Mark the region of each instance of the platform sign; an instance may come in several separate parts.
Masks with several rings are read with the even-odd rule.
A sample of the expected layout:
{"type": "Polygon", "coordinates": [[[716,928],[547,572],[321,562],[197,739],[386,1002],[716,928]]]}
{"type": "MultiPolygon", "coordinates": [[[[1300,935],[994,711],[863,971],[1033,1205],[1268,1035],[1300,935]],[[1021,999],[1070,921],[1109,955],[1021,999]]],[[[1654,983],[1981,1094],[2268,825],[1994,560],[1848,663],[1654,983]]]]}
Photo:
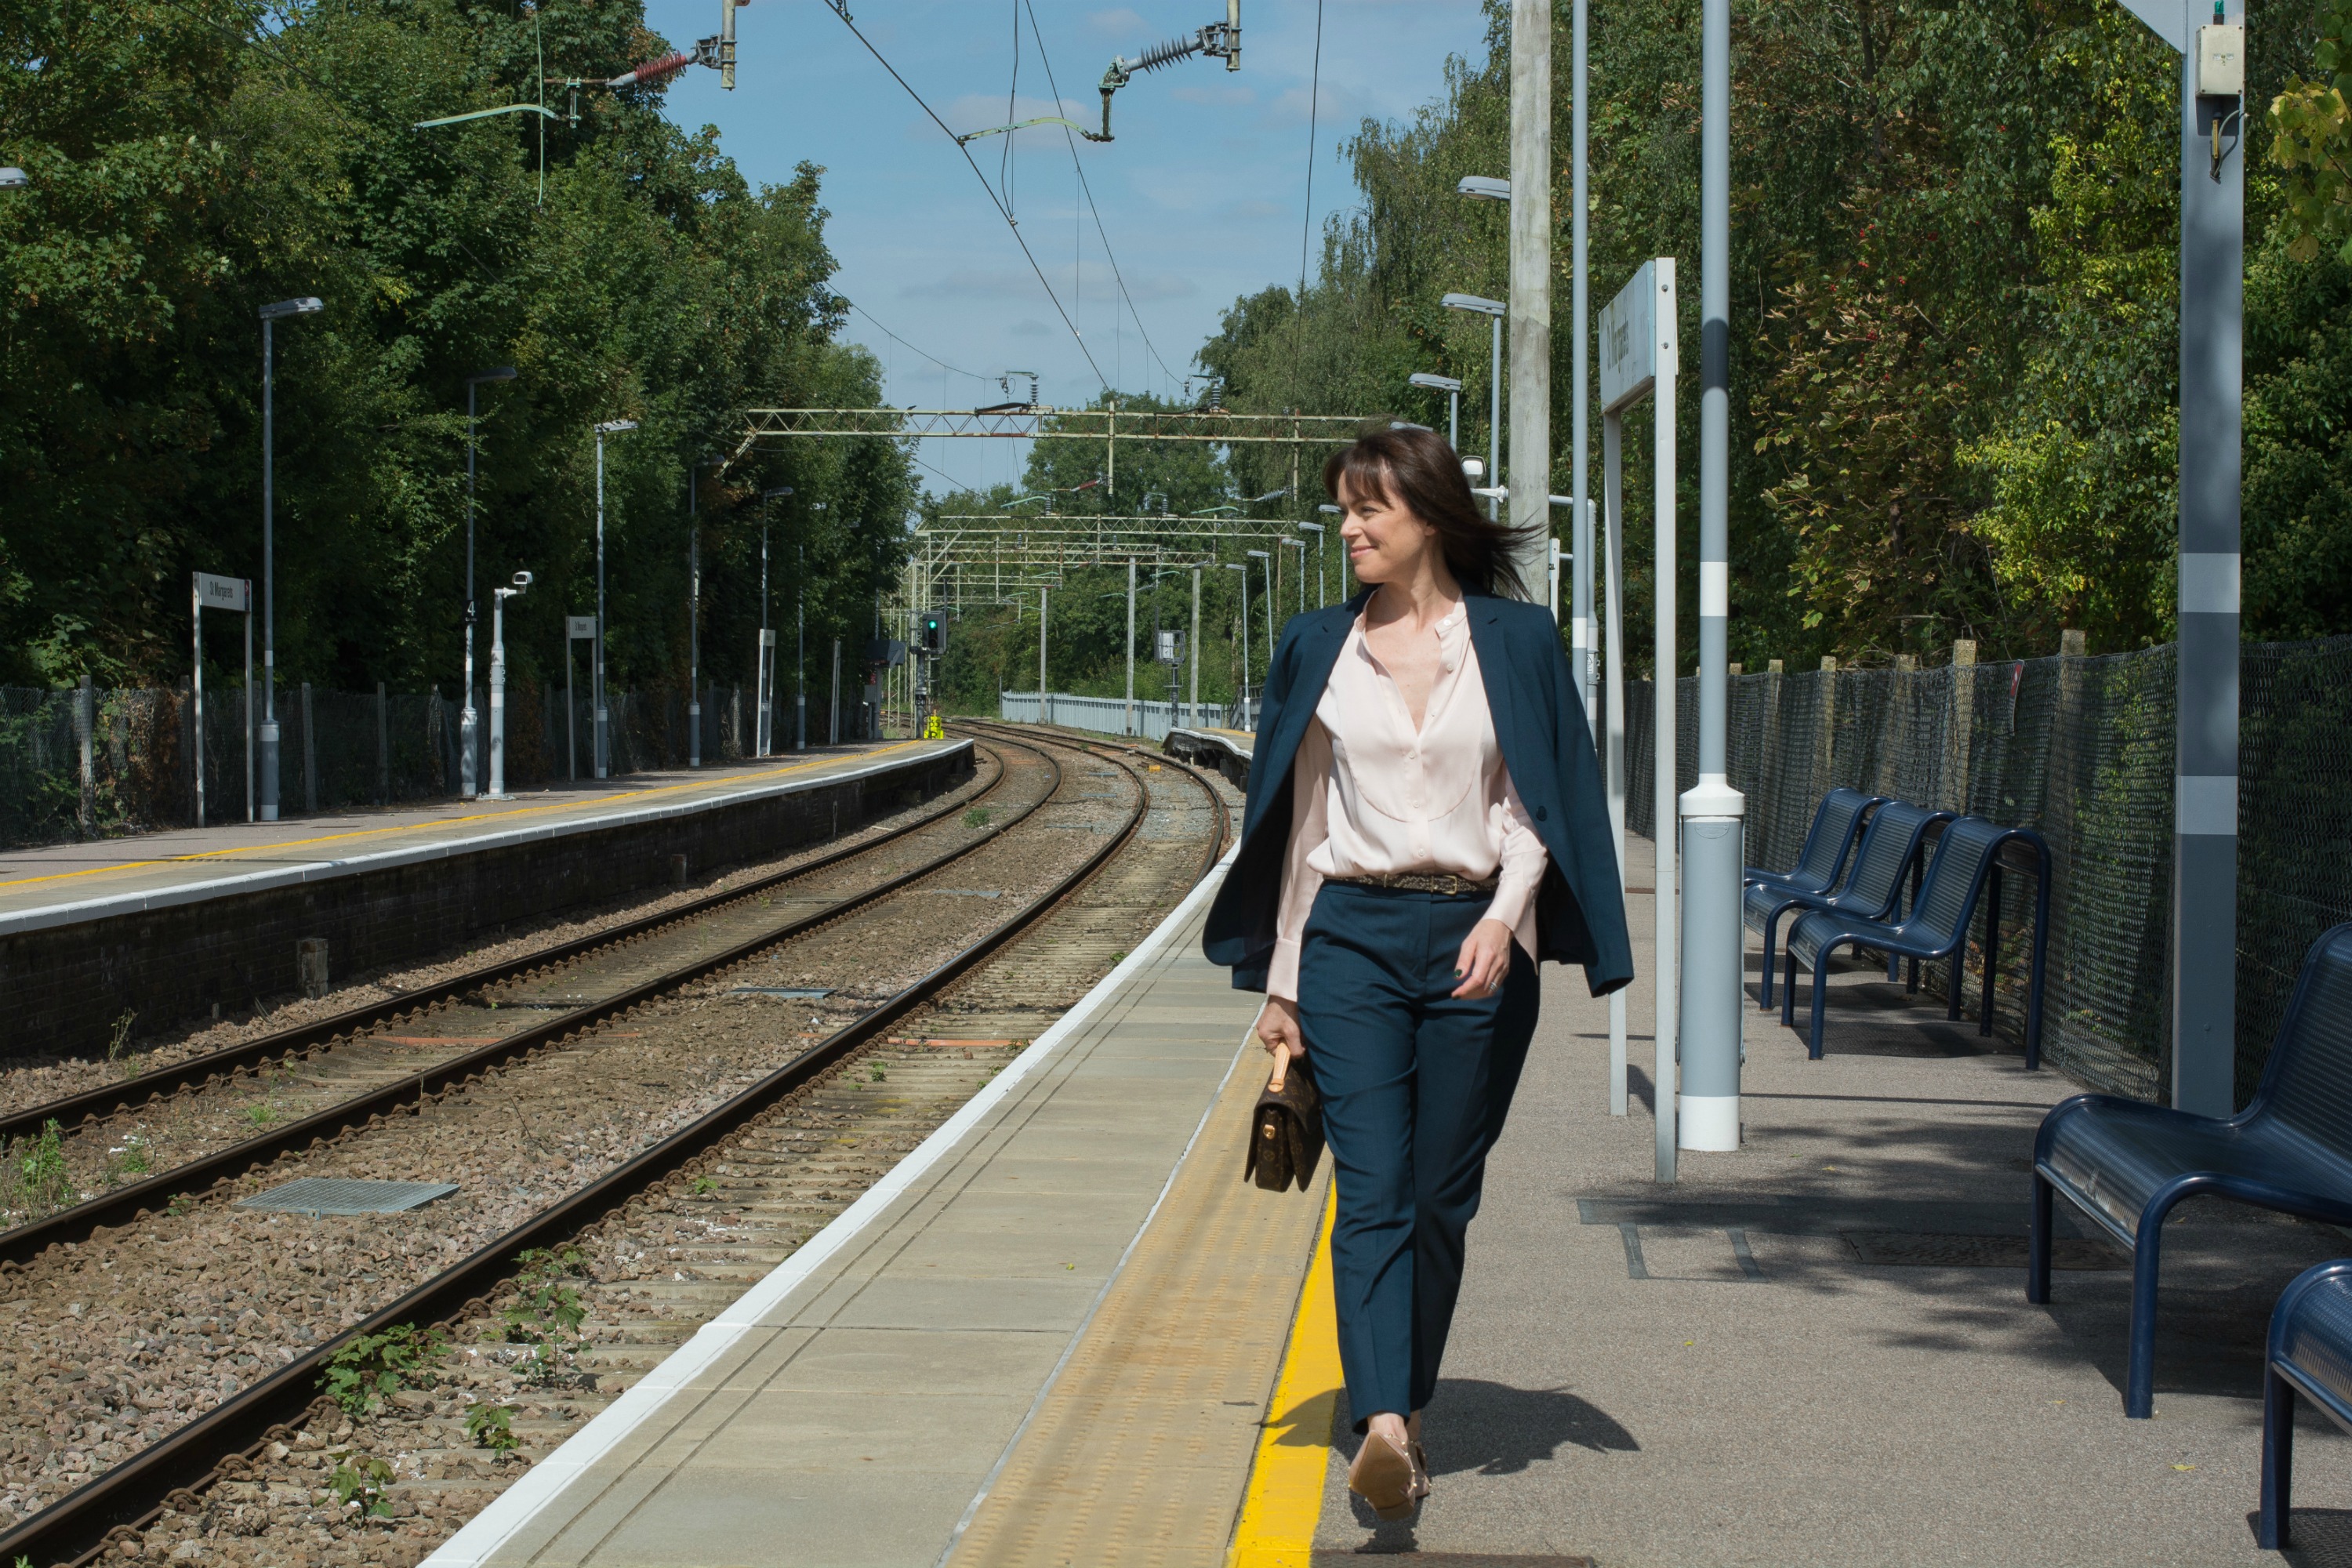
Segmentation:
{"type": "Polygon", "coordinates": [[[593,616],[568,616],[566,619],[568,640],[594,640],[596,637],[596,618],[593,616]]]}
{"type": "Polygon", "coordinates": [[[1163,630],[1156,633],[1155,661],[1172,666],[1182,662],[1185,633],[1181,630],[1163,630]]]}
{"type": "Polygon", "coordinates": [[[1634,276],[1601,312],[1597,322],[1601,359],[1600,395],[1603,415],[1617,414],[1654,389],[1657,360],[1659,281],[1656,260],[1644,262],[1634,276]]]}
{"type": "Polygon", "coordinates": [[[246,613],[251,609],[251,585],[248,580],[195,571],[194,574],[194,591],[198,608],[246,613]]]}

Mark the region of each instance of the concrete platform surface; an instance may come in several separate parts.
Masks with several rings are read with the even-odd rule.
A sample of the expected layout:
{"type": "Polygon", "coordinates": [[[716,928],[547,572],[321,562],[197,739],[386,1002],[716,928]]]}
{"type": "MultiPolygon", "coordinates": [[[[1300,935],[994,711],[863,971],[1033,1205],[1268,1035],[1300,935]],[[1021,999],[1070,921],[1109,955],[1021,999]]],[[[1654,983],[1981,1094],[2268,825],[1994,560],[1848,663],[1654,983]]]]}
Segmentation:
{"type": "MultiPolygon", "coordinates": [[[[1198,955],[1198,928],[1218,878],[1212,877],[1076,1008],[881,1184],[429,1558],[430,1568],[500,1564],[667,1565],[790,1563],[797,1568],[933,1568],[978,1513],[995,1477],[1025,1486],[1040,1465],[1013,1459],[1025,1429],[1062,1430],[1050,1396],[1080,1355],[1089,1321],[1133,1321],[1117,1294],[1148,1220],[1171,1202],[1175,1180],[1229,1084],[1255,1005],[1198,955]]],[[[1234,1457],[1218,1488],[1236,1495],[1287,1321],[1286,1299],[1262,1336],[1261,1379],[1228,1445],[1234,1457]]],[[[1223,1184],[1237,1184],[1239,1159],[1222,1129],[1208,1140],[1223,1184]]],[[[1308,1254],[1304,1229],[1269,1276],[1296,1278],[1308,1254]]],[[[1100,1384],[1081,1366],[1068,1388],[1088,1405],[1100,1384]]],[[[1230,1510],[1213,1536],[1221,1553],[1230,1510]]]]}
{"type": "Polygon", "coordinates": [[[686,772],[643,773],[515,795],[503,801],[451,799],[387,809],[363,808],[263,823],[239,823],[0,852],[0,936],[486,848],[711,808],[760,795],[789,793],[970,744],[960,741],[881,742],[686,772]]]}
{"type": "MultiPolygon", "coordinates": [[[[1682,1153],[1678,1185],[1655,1185],[1647,1075],[1635,1068],[1633,1114],[1607,1114],[1606,1012],[1571,971],[1549,967],[1538,1043],[1472,1231],[1460,1318],[1425,1433],[1435,1490],[1415,1521],[1380,1525],[1344,1491],[1349,1418],[1341,1398],[1313,1561],[1402,1551],[1437,1560],[1704,1568],[1715,1564],[2177,1564],[2202,1568],[2283,1560],[2254,1549],[2263,1331],[2277,1291],[2307,1263],[2352,1251],[2342,1233],[2194,1202],[2167,1236],[2154,1421],[2126,1421],[2120,1399],[2130,1275],[2119,1254],[2073,1224],[2049,1307],[2025,1303],[2022,1271],[2032,1136],[2046,1106],[2080,1088],[2053,1068],[2027,1074],[2019,1055],[1864,967],[1834,975],[1824,1061],[1772,1015],[1746,1015],[1745,1144],[1737,1153],[1682,1153]]],[[[2297,1449],[2297,1563],[2352,1563],[2352,1444],[2315,1418],[2297,1449]]],[[[1651,1055],[1650,898],[1630,909],[1639,972],[1629,1011],[1634,1063],[1651,1055]]],[[[1629,882],[1652,885],[1650,845],[1634,839],[1629,882]]]]}

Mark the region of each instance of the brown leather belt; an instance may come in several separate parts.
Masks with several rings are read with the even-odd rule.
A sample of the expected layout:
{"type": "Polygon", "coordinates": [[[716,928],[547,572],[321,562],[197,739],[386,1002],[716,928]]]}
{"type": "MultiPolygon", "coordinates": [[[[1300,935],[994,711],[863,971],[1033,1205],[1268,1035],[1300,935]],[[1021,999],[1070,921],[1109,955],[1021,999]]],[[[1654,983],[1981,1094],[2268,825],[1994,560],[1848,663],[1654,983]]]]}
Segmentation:
{"type": "Polygon", "coordinates": [[[1493,895],[1499,886],[1499,876],[1475,879],[1450,873],[1390,873],[1328,879],[1342,885],[1426,892],[1453,896],[1493,895]]]}

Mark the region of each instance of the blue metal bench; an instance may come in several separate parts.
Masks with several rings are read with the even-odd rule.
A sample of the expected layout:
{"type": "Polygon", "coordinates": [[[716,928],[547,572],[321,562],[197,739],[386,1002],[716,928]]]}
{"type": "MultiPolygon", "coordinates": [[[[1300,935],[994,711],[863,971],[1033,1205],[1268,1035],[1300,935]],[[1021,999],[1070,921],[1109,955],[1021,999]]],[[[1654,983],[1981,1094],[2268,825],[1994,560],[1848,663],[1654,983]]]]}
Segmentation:
{"type": "Polygon", "coordinates": [[[2230,1119],[2210,1118],[2112,1096],[2081,1095],[2062,1101],[2045,1115],[2036,1140],[2027,1300],[2039,1304],[2049,1300],[2053,1193],[2065,1196],[2134,1253],[2134,1287],[2125,1401],[2126,1415],[2144,1419],[2152,1408],[2155,1317],[2163,1221],[2173,1207],[2188,1196],[2210,1195],[2336,1225],[2352,1225],[2352,923],[2326,931],[2309,950],[2256,1092],[2246,1109],[2230,1119]]]}
{"type": "Polygon", "coordinates": [[[1814,910],[1801,916],[1789,931],[1783,1023],[1792,1023],[1796,976],[1801,963],[1812,971],[1809,1047],[1811,1059],[1822,1058],[1826,995],[1823,970],[1830,955],[1840,946],[1874,949],[1888,953],[1891,980],[1895,962],[1907,957],[1919,963],[1951,959],[1948,1017],[1959,1018],[1969,929],[1980,897],[1987,902],[1983,998],[1979,1035],[1991,1034],[1993,980],[1997,971],[2001,882],[2000,854],[2011,842],[2023,845],[2035,857],[2036,888],[2025,1053],[2027,1068],[2038,1068],[2051,874],[2049,850],[2038,834],[2028,829],[2005,827],[1979,816],[1967,815],[1947,824],[1907,916],[1899,922],[1855,917],[1843,910],[1814,910]]]}
{"type": "MultiPolygon", "coordinates": [[[[1776,932],[1780,916],[1794,909],[1841,912],[1859,919],[1884,921],[1902,913],[1902,884],[1906,874],[1916,875],[1924,837],[1930,827],[1951,821],[1952,813],[1930,810],[1906,802],[1881,800],[1864,826],[1846,884],[1834,891],[1811,892],[1759,882],[1744,889],[1742,909],[1745,924],[1762,932],[1764,944],[1759,1005],[1768,1009],[1773,1001],[1776,932]]],[[[1895,977],[1891,958],[1889,979],[1895,977]]],[[[1784,1023],[1790,1021],[1784,1006],[1784,1023]]]]}
{"type": "Polygon", "coordinates": [[[2288,1547],[2294,1425],[2297,1394],[2312,1400],[2337,1426],[2352,1434],[2352,1258],[2323,1263],[2305,1271],[2287,1286],[2273,1311],[2268,1336],[2257,1546],[2281,1552],[2288,1547]]]}
{"type": "Polygon", "coordinates": [[[1762,1005],[1769,1006],[1774,981],[1773,944],[1779,914],[1790,906],[1775,894],[1824,895],[1836,888],[1845,874],[1850,855],[1871,811],[1887,799],[1843,785],[1830,791],[1820,803],[1794,867],[1784,872],[1752,867],[1744,868],[1743,915],[1749,928],[1764,932],[1765,951],[1762,983],[1762,1005]],[[1773,912],[1763,916],[1758,911],[1769,909],[1773,912]]]}

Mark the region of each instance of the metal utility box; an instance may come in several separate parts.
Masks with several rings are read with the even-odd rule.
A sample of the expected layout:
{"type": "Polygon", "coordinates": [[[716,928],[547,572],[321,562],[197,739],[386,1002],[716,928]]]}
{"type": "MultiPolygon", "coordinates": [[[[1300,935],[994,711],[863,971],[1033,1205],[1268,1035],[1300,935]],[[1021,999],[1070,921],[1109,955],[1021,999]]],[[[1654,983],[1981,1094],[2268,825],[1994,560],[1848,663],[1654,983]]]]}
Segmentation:
{"type": "Polygon", "coordinates": [[[2198,30],[2196,91],[2199,97],[2242,97],[2244,90],[2244,29],[2242,24],[2217,23],[2200,26],[2198,30]]]}
{"type": "Polygon", "coordinates": [[[1169,629],[1156,632],[1154,661],[1170,665],[1179,664],[1183,660],[1185,634],[1182,630],[1169,629]]]}

